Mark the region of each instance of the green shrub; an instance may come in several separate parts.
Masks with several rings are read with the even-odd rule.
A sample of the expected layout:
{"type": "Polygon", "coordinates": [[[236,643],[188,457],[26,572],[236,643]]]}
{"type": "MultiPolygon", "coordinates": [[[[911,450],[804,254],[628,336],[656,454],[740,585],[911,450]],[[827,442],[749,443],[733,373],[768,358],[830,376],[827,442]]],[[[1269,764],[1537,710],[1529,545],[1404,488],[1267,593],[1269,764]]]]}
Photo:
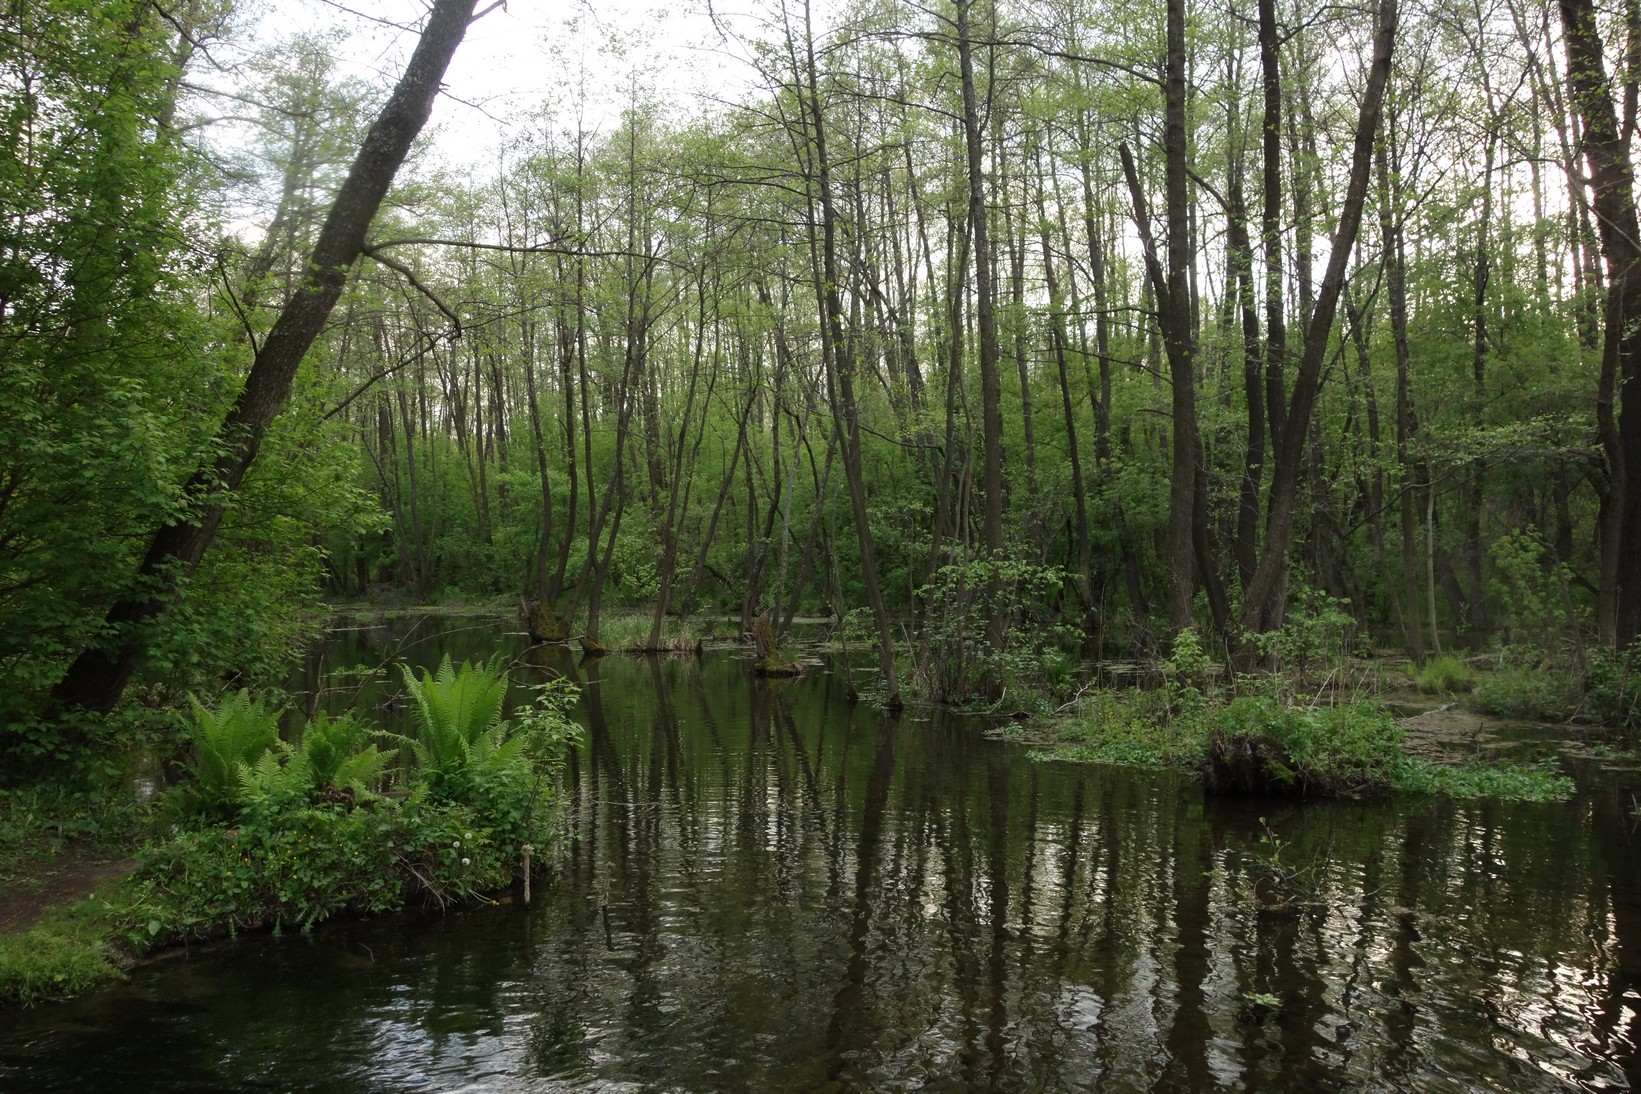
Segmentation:
{"type": "Polygon", "coordinates": [[[1550,721],[1565,721],[1578,710],[1580,703],[1579,690],[1575,681],[1567,675],[1543,669],[1527,667],[1504,667],[1480,677],[1470,698],[1470,706],[1481,712],[1516,718],[1550,721]]]}
{"type": "MultiPolygon", "coordinates": [[[[936,701],[960,704],[977,709],[1048,710],[1057,701],[1070,664],[1064,653],[1079,637],[1070,629],[1047,622],[1059,616],[1053,605],[1065,588],[1068,575],[1060,569],[1001,554],[994,558],[973,557],[940,567],[917,594],[927,608],[915,663],[906,680],[912,690],[936,701]],[[1002,621],[1001,634],[993,635],[996,621],[1002,621]]],[[[875,632],[864,628],[845,642],[874,643],[875,632]]]]}
{"type": "Polygon", "coordinates": [[[1336,599],[1320,589],[1310,589],[1296,581],[1290,590],[1285,620],[1281,628],[1255,635],[1255,641],[1265,657],[1303,681],[1317,668],[1339,669],[1352,654],[1356,625],[1348,611],[1349,601],[1336,599]]]}
{"type": "Polygon", "coordinates": [[[1469,664],[1451,655],[1439,655],[1428,659],[1416,670],[1415,680],[1418,690],[1423,694],[1446,695],[1472,691],[1476,685],[1479,675],[1469,664]]]}
{"type": "Polygon", "coordinates": [[[250,814],[236,828],[212,827],[184,830],[165,842],[146,846],[139,855],[137,875],[143,913],[132,918],[133,943],[142,944],[269,926],[305,928],[342,910],[368,914],[396,908],[418,892],[441,903],[498,887],[510,880],[514,859],[507,858],[469,807],[430,802],[415,792],[407,800],[380,799],[367,809],[331,803],[250,814]]]}
{"type": "Polygon", "coordinates": [[[1074,715],[1058,725],[1059,748],[1034,752],[1034,757],[1110,763],[1149,768],[1186,768],[1198,770],[1211,790],[1323,796],[1357,796],[1382,789],[1465,798],[1498,798],[1523,801],[1562,800],[1572,793],[1573,783],[1545,765],[1434,764],[1404,752],[1404,729],[1385,708],[1372,702],[1318,706],[1288,703],[1274,695],[1241,697],[1224,704],[1206,697],[1197,708],[1175,709],[1165,688],[1152,692],[1102,690],[1083,697],[1074,715]]]}
{"type": "Polygon", "coordinates": [[[1405,757],[1401,747],[1405,731],[1383,707],[1370,703],[1349,703],[1332,706],[1305,706],[1288,704],[1268,696],[1235,698],[1217,715],[1204,774],[1211,786],[1245,789],[1281,785],[1299,793],[1313,792],[1325,795],[1355,795],[1394,783],[1397,764],[1405,757]]]}
{"type": "Polygon", "coordinates": [[[1099,762],[1147,768],[1194,767],[1206,756],[1207,727],[1199,713],[1174,713],[1170,708],[1167,693],[1102,689],[1082,697],[1072,718],[1065,723],[1061,732],[1067,747],[1051,755],[1088,762],[1099,762]]]}
{"type": "Polygon", "coordinates": [[[446,657],[436,674],[404,672],[417,722],[417,737],[405,738],[418,762],[392,796],[375,793],[385,758],[367,741],[373,732],[347,716],[310,722],[299,747],[278,740],[248,760],[248,747],[224,767],[235,777],[216,810],[186,813],[172,838],[150,844],[140,852],[132,908],[124,927],[135,946],[266,926],[305,928],[337,912],[372,913],[394,908],[419,895],[441,904],[494,889],[509,882],[527,844],[545,855],[556,839],[559,815],[554,803],[559,776],[576,728],[565,713],[572,694],[564,684],[545,687],[511,722],[502,718],[508,680],[496,664],[452,666],[446,657]]]}
{"type": "Polygon", "coordinates": [[[1641,724],[1641,670],[1641,645],[1633,644],[1619,653],[1603,650],[1592,655],[1584,679],[1584,715],[1593,720],[1631,730],[1641,724]]]}

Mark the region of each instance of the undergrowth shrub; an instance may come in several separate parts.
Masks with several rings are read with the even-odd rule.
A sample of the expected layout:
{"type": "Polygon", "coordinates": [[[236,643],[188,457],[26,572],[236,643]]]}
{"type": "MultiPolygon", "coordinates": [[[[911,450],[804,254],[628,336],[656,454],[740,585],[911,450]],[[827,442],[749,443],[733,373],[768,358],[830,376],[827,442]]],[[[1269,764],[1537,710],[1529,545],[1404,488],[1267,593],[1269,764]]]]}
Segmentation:
{"type": "Polygon", "coordinates": [[[1407,758],[1402,750],[1403,729],[1384,708],[1372,703],[1348,703],[1331,706],[1299,706],[1264,697],[1236,697],[1219,712],[1211,737],[1208,758],[1202,772],[1210,789],[1270,792],[1317,793],[1326,796],[1354,796],[1393,784],[1399,762],[1407,758]]]}
{"type": "Polygon", "coordinates": [[[1064,729],[1065,748],[1053,754],[1066,758],[1147,768],[1194,767],[1206,757],[1207,725],[1199,714],[1171,711],[1166,694],[1160,691],[1101,689],[1082,695],[1064,729]]]}
{"type": "MultiPolygon", "coordinates": [[[[915,660],[907,679],[913,691],[932,699],[984,709],[1051,710],[1074,675],[1075,664],[1066,651],[1078,638],[1072,629],[1049,623],[1058,614],[1051,606],[1065,586],[1066,571],[999,554],[996,558],[972,558],[940,567],[917,593],[928,609],[915,660]],[[993,642],[993,622],[1003,620],[999,645],[993,642]]],[[[876,638],[862,633],[858,638],[864,646],[876,638]]]]}
{"type": "Polygon", "coordinates": [[[1538,667],[1508,665],[1480,676],[1469,701],[1473,708],[1484,713],[1517,718],[1548,721],[1564,721],[1576,714],[1581,702],[1577,681],[1565,674],[1538,667]]]}
{"type": "Polygon", "coordinates": [[[196,703],[195,733],[228,744],[199,751],[194,772],[212,791],[178,790],[172,812],[179,819],[170,838],[150,843],[140,851],[127,935],[136,946],[266,926],[303,928],[338,912],[373,913],[395,908],[417,896],[440,905],[499,888],[510,881],[527,845],[545,855],[557,838],[559,776],[575,730],[566,710],[573,693],[563,683],[544,688],[510,720],[502,718],[508,680],[497,662],[454,667],[446,657],[436,673],[404,673],[416,716],[416,737],[398,737],[371,730],[349,716],[314,719],[296,745],[247,729],[267,709],[239,695],[214,712],[196,703]],[[388,783],[388,760],[371,738],[398,740],[408,747],[416,762],[388,783]],[[222,729],[237,722],[243,732],[222,729]]]}
{"type": "Polygon", "coordinates": [[[1616,654],[1605,649],[1591,656],[1584,678],[1584,715],[1590,719],[1629,730],[1641,727],[1641,644],[1632,644],[1616,654]]]}

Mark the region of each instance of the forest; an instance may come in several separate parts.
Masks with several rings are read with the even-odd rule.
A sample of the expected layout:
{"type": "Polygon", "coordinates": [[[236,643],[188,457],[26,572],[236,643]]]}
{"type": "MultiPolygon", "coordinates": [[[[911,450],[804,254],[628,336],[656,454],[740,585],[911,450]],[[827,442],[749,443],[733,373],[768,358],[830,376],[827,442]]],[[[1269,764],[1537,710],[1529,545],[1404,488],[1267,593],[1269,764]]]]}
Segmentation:
{"type": "Polygon", "coordinates": [[[643,612],[651,648],[689,618],[726,616],[781,640],[796,617],[826,615],[876,655],[882,704],[994,698],[1053,659],[1164,654],[1182,630],[1234,673],[1269,663],[1265,633],[1342,612],[1359,647],[1430,656],[1507,649],[1559,665],[1626,650],[1641,628],[1641,475],[1641,244],[1632,179],[1641,68],[1641,8],[1582,0],[1099,3],[1094,0],[769,3],[719,30],[757,75],[756,93],[691,111],[631,76],[608,123],[586,125],[570,91],[513,117],[490,170],[455,170],[420,130],[467,28],[505,15],[467,0],[436,0],[401,37],[410,57],[376,83],[348,72],[333,36],[299,31],[220,61],[245,20],[229,0],[39,0],[0,16],[0,234],[0,714],[6,754],[25,764],[61,759],[186,694],[279,680],[333,602],[519,602],[536,638],[597,640],[610,612],[643,612]]]}

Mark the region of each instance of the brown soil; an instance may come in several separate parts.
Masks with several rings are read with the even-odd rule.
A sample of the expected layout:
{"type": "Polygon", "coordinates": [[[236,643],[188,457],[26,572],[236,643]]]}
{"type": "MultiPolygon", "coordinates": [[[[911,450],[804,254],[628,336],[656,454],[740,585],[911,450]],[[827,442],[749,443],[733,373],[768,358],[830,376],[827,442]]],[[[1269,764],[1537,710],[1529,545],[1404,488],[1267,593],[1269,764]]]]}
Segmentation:
{"type": "Polygon", "coordinates": [[[101,884],[130,872],[135,865],[131,859],[90,850],[70,847],[46,857],[24,859],[0,879],[0,934],[20,933],[29,929],[48,908],[71,904],[89,895],[101,884]]]}

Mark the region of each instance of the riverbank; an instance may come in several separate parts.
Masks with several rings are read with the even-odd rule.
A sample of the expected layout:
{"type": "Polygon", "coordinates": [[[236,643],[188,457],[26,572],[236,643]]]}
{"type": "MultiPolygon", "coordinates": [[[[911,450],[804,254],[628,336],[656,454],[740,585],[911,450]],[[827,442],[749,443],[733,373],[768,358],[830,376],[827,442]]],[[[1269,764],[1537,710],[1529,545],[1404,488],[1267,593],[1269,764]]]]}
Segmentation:
{"type": "Polygon", "coordinates": [[[1501,718],[1468,708],[1460,700],[1370,689],[1326,698],[1296,694],[1273,681],[1263,692],[1238,697],[1174,678],[1156,690],[1090,689],[1051,717],[1038,719],[1014,734],[1029,743],[1038,758],[1193,772],[1213,791],[1305,796],[1354,796],[1385,791],[1524,801],[1561,801],[1573,794],[1574,782],[1562,770],[1564,757],[1622,759],[1629,754],[1609,744],[1613,733],[1600,726],[1548,725],[1501,718]]]}

